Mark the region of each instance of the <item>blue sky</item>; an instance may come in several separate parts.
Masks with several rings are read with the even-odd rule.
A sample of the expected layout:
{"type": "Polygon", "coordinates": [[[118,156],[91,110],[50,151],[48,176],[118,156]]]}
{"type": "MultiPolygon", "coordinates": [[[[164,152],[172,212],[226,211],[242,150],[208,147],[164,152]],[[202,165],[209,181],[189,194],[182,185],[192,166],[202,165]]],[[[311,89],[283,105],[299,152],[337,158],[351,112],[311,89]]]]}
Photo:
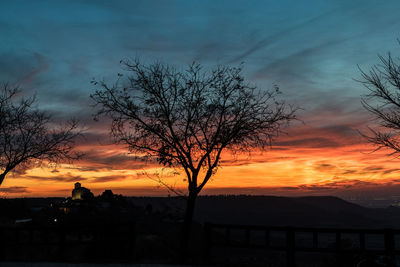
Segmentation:
{"type": "MultiPolygon", "coordinates": [[[[206,65],[225,64],[236,65],[244,61],[247,77],[259,86],[279,85],[288,98],[292,98],[307,110],[318,105],[313,99],[329,96],[359,97],[363,92],[361,86],[351,79],[359,77],[357,66],[368,67],[377,62],[377,54],[399,50],[396,40],[399,36],[399,26],[398,13],[400,2],[395,0],[383,1],[214,1],[17,1],[0,2],[0,63],[1,69],[0,80],[20,84],[27,90],[35,91],[44,105],[62,112],[79,112],[84,107],[92,88],[89,83],[92,78],[113,78],[120,69],[119,62],[123,58],[138,57],[145,61],[159,60],[181,66],[196,60],[206,65]]],[[[354,108],[361,106],[354,102],[354,108]]]]}

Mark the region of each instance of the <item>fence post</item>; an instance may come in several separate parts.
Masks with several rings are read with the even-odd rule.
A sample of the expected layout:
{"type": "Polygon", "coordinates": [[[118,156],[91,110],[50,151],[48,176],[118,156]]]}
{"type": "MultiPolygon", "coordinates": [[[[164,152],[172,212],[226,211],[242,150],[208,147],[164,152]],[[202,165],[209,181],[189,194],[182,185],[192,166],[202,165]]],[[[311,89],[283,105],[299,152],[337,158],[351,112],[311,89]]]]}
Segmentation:
{"type": "Polygon", "coordinates": [[[296,266],[295,251],[295,233],[293,229],[291,228],[287,228],[286,233],[286,242],[287,252],[286,250],[287,256],[287,266],[290,267],[294,267],[296,266]]]}
{"type": "Polygon", "coordinates": [[[4,232],[5,230],[2,228],[0,228],[0,261],[4,261],[5,259],[5,255],[4,251],[5,245],[4,239],[5,241],[4,232]]]}
{"type": "Polygon", "coordinates": [[[314,249],[318,249],[318,233],[317,231],[313,231],[312,233],[313,237],[313,247],[314,249]]]}
{"type": "MultiPolygon", "coordinates": [[[[131,222],[124,224],[128,232],[128,238],[124,240],[126,240],[126,247],[124,248],[125,252],[123,253],[124,257],[125,257],[130,260],[134,260],[136,256],[135,247],[136,249],[136,222],[129,221],[131,222]]],[[[123,235],[120,233],[119,233],[119,234],[123,235]]]]}
{"type": "Polygon", "coordinates": [[[365,234],[364,232],[360,232],[359,238],[360,242],[360,250],[363,251],[366,249],[365,240],[365,234]]]}
{"type": "Polygon", "coordinates": [[[336,237],[335,248],[337,253],[340,253],[341,247],[341,234],[338,230],[338,232],[336,232],[336,237]]]}
{"type": "Polygon", "coordinates": [[[230,245],[231,237],[231,231],[230,226],[227,226],[226,229],[226,244],[229,245],[230,245]]]}
{"type": "Polygon", "coordinates": [[[395,246],[394,233],[392,229],[385,229],[384,232],[384,239],[385,251],[386,255],[390,257],[390,261],[389,266],[395,266],[395,246]]]}
{"type": "MultiPolygon", "coordinates": [[[[29,237],[28,246],[33,246],[34,244],[33,240],[34,234],[34,230],[33,228],[29,228],[29,237]]],[[[29,249],[29,260],[33,261],[33,260],[37,259],[32,251],[32,249],[29,249]]]]}
{"type": "Polygon", "coordinates": [[[250,246],[250,227],[247,226],[245,230],[245,244],[246,246],[250,246]]]}
{"type": "Polygon", "coordinates": [[[64,226],[59,227],[53,229],[57,232],[58,232],[59,242],[59,249],[58,260],[64,260],[66,247],[66,236],[67,232],[64,226]]]}
{"type": "Polygon", "coordinates": [[[210,253],[211,249],[211,226],[209,223],[205,223],[204,226],[204,232],[205,236],[204,241],[203,260],[209,262],[210,253]]]}
{"type": "Polygon", "coordinates": [[[266,229],[264,235],[265,233],[265,244],[266,248],[269,248],[270,246],[270,233],[269,229],[266,229]]]}

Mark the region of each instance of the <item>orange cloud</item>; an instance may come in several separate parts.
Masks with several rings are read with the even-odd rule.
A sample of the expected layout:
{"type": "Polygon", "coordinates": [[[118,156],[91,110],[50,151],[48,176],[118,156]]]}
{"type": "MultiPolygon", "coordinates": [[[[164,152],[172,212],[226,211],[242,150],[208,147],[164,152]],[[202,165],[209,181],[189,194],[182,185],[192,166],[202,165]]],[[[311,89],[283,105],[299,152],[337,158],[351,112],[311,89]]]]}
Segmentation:
{"type": "MultiPolygon", "coordinates": [[[[345,190],[363,190],[378,186],[398,185],[400,178],[400,168],[398,168],[398,159],[387,156],[387,151],[379,151],[371,154],[373,147],[364,140],[351,125],[345,124],[336,126],[318,127],[313,127],[305,125],[300,125],[288,130],[289,134],[281,136],[270,149],[263,151],[254,150],[251,154],[244,154],[234,155],[228,152],[223,153],[221,166],[218,171],[205,187],[203,194],[212,193],[287,194],[329,194],[345,190]]],[[[167,191],[145,175],[140,175],[145,171],[150,174],[164,172],[163,181],[183,190],[187,187],[183,173],[171,175],[153,160],[142,156],[130,154],[123,146],[111,145],[102,145],[95,141],[100,136],[92,134],[88,141],[79,143],[78,148],[87,155],[84,159],[73,164],[61,164],[56,169],[44,166],[25,170],[11,175],[5,180],[3,188],[15,188],[9,190],[9,194],[15,196],[68,196],[74,182],[79,181],[96,193],[100,193],[106,189],[111,189],[117,192],[129,195],[166,195],[167,191]]]]}

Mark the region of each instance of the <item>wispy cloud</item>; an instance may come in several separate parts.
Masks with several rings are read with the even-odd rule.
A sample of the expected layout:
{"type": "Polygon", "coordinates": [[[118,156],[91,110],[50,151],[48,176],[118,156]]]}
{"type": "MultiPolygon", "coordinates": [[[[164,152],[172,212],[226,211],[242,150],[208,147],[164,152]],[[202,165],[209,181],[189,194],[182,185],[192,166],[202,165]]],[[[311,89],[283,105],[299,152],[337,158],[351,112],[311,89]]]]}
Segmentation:
{"type": "Polygon", "coordinates": [[[2,187],[0,188],[0,192],[5,193],[13,194],[28,193],[30,192],[27,187],[19,186],[14,186],[10,187],[2,187]]]}
{"type": "Polygon", "coordinates": [[[27,175],[22,178],[27,178],[38,181],[44,181],[63,182],[75,182],[84,181],[88,179],[79,175],[74,175],[70,173],[66,173],[64,174],[52,176],[41,176],[27,175]]]}
{"type": "MultiPolygon", "coordinates": [[[[313,17],[309,19],[305,19],[305,21],[301,22],[287,28],[281,29],[280,28],[278,32],[268,36],[258,41],[252,46],[245,51],[229,61],[226,63],[230,64],[242,61],[252,54],[259,50],[275,44],[282,38],[287,38],[290,33],[303,29],[312,25],[318,23],[322,20],[325,20],[329,18],[329,16],[343,9],[342,6],[341,8],[329,11],[313,17]]],[[[308,49],[298,53],[297,56],[302,56],[308,53],[305,51],[315,50],[313,49],[308,49]]]]}

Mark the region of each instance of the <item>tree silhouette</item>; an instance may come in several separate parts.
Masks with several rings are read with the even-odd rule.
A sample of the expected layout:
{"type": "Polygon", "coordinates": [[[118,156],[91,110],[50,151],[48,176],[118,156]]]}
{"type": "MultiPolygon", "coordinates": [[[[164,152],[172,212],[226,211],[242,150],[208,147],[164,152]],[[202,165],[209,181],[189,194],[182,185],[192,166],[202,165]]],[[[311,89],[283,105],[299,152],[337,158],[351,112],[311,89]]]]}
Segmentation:
{"type": "Polygon", "coordinates": [[[379,123],[378,127],[374,129],[370,128],[371,134],[362,134],[368,141],[377,146],[377,149],[384,148],[388,148],[392,150],[392,154],[396,154],[400,153],[400,141],[398,136],[400,128],[400,58],[393,58],[389,52],[386,57],[382,56],[379,56],[380,64],[374,65],[367,73],[361,69],[360,70],[363,79],[359,81],[369,90],[369,93],[362,98],[362,103],[365,109],[374,115],[376,119],[379,123]]]}
{"type": "Polygon", "coordinates": [[[187,243],[194,210],[196,198],[220,165],[221,153],[225,150],[236,152],[250,151],[256,147],[265,148],[279,133],[282,125],[295,118],[294,110],[283,102],[277,101],[276,96],[280,93],[277,87],[272,90],[263,91],[247,83],[241,73],[242,68],[219,66],[208,72],[203,70],[199,64],[194,63],[182,72],[169,65],[160,63],[146,65],[135,59],[135,61],[120,61],[129,73],[126,80],[121,73],[115,84],[109,85],[103,81],[92,81],[100,88],[90,96],[99,108],[96,118],[100,115],[104,115],[112,119],[111,133],[117,143],[126,144],[132,153],[145,153],[157,159],[159,163],[165,166],[181,167],[186,175],[188,193],[184,227],[184,239],[187,243]]]}
{"type": "Polygon", "coordinates": [[[50,116],[44,112],[40,111],[32,106],[35,104],[35,97],[31,97],[26,99],[17,99],[19,91],[17,88],[11,88],[6,83],[0,90],[0,186],[8,173],[14,170],[18,167],[25,166],[32,164],[39,164],[45,161],[51,163],[56,163],[62,160],[72,160],[81,156],[77,153],[72,153],[75,138],[81,133],[77,129],[77,123],[73,120],[66,126],[57,128],[51,125],[50,116]]]}

